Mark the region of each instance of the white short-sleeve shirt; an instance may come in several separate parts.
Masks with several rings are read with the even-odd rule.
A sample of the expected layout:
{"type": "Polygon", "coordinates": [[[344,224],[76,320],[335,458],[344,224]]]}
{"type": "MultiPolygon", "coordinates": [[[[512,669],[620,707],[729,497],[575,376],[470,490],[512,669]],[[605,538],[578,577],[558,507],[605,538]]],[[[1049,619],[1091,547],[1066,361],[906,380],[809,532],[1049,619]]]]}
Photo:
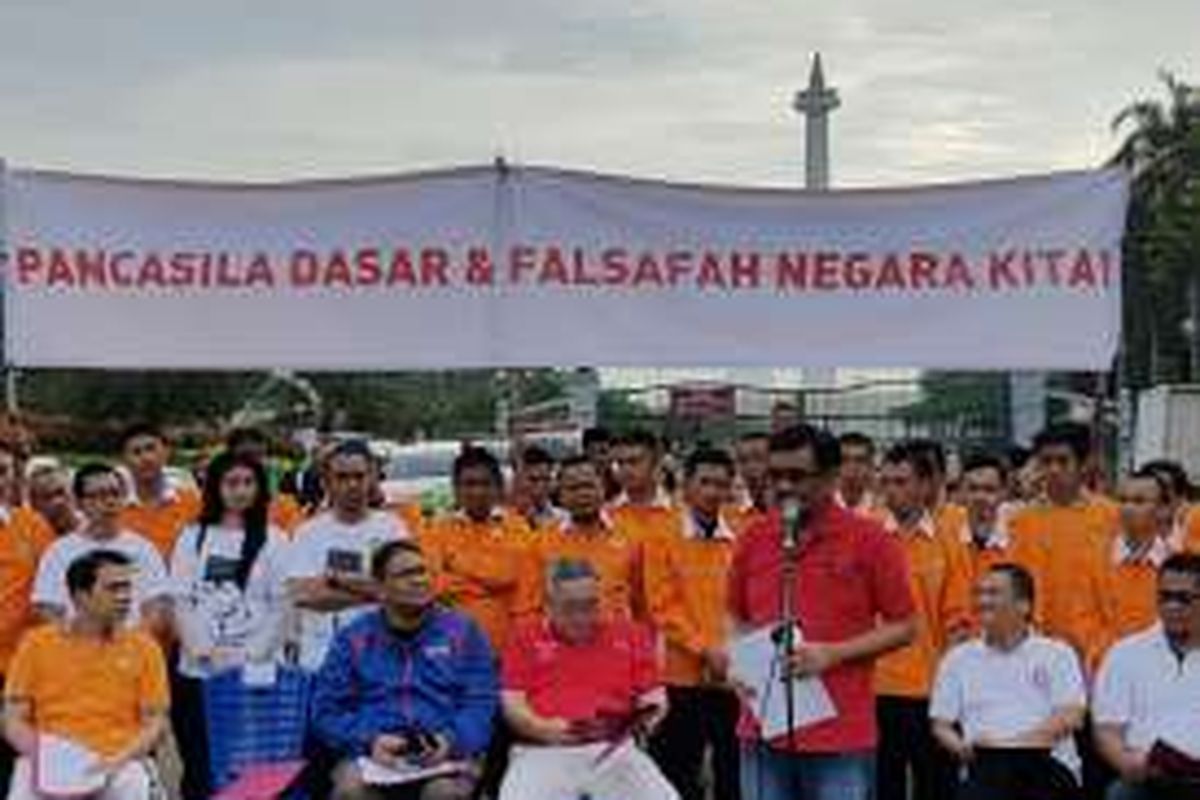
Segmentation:
{"type": "Polygon", "coordinates": [[[237,585],[236,573],[241,560],[245,531],[241,527],[209,526],[201,537],[202,526],[194,523],[185,528],[176,544],[171,563],[171,579],[176,618],[183,645],[180,658],[181,673],[193,677],[204,677],[209,671],[190,655],[199,650],[215,651],[222,656],[211,665],[213,669],[239,666],[248,660],[264,661],[276,658],[282,637],[287,603],[284,587],[288,542],[280,531],[270,528],[249,572],[244,588],[237,585]]]}
{"type": "MultiPolygon", "coordinates": [[[[290,547],[286,573],[289,579],[321,577],[335,571],[352,571],[364,575],[369,574],[371,557],[375,550],[388,541],[410,537],[410,532],[394,514],[382,511],[371,511],[363,521],[352,525],[339,521],[332,512],[325,512],[298,527],[290,547]]],[[[319,612],[302,609],[297,612],[299,664],[309,672],[318,669],[337,630],[373,607],[365,605],[360,607],[337,612],[319,612]]]]}
{"type": "MultiPolygon", "coordinates": [[[[936,720],[959,723],[969,744],[984,738],[1006,740],[1038,727],[1062,708],[1086,706],[1086,692],[1081,669],[1074,651],[1065,643],[1030,634],[1017,647],[1007,651],[990,646],[981,638],[965,642],[948,653],[939,668],[931,697],[930,716],[936,720]]],[[[1058,761],[1078,775],[1080,763],[1072,738],[1068,736],[1056,745],[1052,754],[1058,761]]]]}
{"type": "Polygon", "coordinates": [[[1200,651],[1191,650],[1181,660],[1173,650],[1161,626],[1156,626],[1122,640],[1110,650],[1099,671],[1093,692],[1093,716],[1096,724],[1124,725],[1125,746],[1138,751],[1148,751],[1159,739],[1189,753],[1200,755],[1200,651]]]}
{"type": "Polygon", "coordinates": [[[99,540],[74,532],[57,539],[42,556],[33,587],[32,599],[35,604],[55,607],[70,615],[74,611],[66,581],[67,570],[76,559],[96,550],[111,550],[123,554],[133,562],[135,573],[133,591],[133,605],[130,622],[136,624],[139,619],[142,605],[151,600],[168,597],[170,592],[165,565],[157,550],[148,540],[138,534],[123,531],[111,539],[99,540]]]}

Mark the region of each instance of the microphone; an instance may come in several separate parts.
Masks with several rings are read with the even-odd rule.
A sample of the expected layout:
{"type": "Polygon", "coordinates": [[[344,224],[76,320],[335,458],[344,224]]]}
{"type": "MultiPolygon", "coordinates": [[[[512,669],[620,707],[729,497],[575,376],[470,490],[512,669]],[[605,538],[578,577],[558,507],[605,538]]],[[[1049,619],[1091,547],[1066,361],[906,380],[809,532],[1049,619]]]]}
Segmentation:
{"type": "Polygon", "coordinates": [[[784,549],[790,551],[798,546],[805,527],[807,526],[809,514],[807,507],[799,500],[795,498],[786,498],[781,505],[781,516],[782,520],[784,549]]]}

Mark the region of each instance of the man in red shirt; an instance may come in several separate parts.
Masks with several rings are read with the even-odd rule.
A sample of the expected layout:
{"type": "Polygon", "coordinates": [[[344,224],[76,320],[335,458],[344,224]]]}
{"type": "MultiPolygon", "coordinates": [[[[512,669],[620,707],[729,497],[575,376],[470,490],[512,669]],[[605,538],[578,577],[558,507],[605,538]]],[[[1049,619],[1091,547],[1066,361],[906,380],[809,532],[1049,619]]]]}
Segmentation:
{"type": "Polygon", "coordinates": [[[641,800],[678,800],[678,795],[650,759],[634,742],[635,735],[651,732],[666,715],[667,695],[659,674],[656,643],[648,630],[629,621],[602,616],[598,575],[589,561],[562,559],[552,563],[548,580],[549,618],[526,626],[510,639],[504,656],[502,704],[505,716],[521,744],[514,748],[498,800],[553,800],[566,797],[626,797],[641,800]]]}
{"type": "MultiPolygon", "coordinates": [[[[838,442],[827,433],[802,424],[772,435],[769,469],[776,503],[799,502],[807,518],[795,550],[794,600],[802,641],[788,656],[788,667],[795,678],[820,678],[835,706],[836,716],[765,742],[749,713],[743,721],[742,784],[744,796],[772,800],[865,800],[872,796],[874,755],[877,737],[872,679],[875,658],[913,642],[917,626],[904,553],[878,523],[840,507],[834,499],[840,456],[838,442]]],[[[734,556],[730,577],[729,599],[732,618],[742,632],[780,625],[785,567],[784,530],[779,511],[747,529],[734,556]]]]}

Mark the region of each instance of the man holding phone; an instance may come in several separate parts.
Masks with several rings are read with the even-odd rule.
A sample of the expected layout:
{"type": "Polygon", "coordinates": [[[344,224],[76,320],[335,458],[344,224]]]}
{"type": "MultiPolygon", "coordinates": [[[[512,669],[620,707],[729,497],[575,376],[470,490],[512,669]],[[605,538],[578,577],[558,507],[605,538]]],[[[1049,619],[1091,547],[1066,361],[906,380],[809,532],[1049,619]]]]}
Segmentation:
{"type": "Polygon", "coordinates": [[[479,772],[478,762],[489,743],[497,701],[497,682],[493,651],[481,629],[468,617],[434,603],[431,577],[419,546],[408,540],[388,542],[374,554],[370,571],[380,588],[381,609],[363,616],[339,632],[314,682],[313,726],[317,739],[337,757],[332,794],[333,800],[370,800],[398,795],[406,800],[466,800],[472,796],[479,772]],[[411,773],[396,793],[376,782],[375,772],[364,769],[365,764],[389,773],[411,773]]]}

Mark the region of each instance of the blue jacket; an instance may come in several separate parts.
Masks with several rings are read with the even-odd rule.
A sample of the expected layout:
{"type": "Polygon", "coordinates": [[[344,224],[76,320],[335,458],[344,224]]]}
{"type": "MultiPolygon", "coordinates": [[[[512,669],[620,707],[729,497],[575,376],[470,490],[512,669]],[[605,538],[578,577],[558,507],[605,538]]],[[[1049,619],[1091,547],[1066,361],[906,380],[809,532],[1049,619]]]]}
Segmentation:
{"type": "Polygon", "coordinates": [[[459,613],[434,606],[414,636],[407,640],[389,628],[383,611],[370,612],[339,632],[315,680],[312,703],[313,726],[320,741],[343,757],[366,755],[377,735],[415,729],[448,737],[456,757],[476,756],[486,750],[490,739],[499,690],[493,652],[487,639],[474,622],[459,613]]]}

